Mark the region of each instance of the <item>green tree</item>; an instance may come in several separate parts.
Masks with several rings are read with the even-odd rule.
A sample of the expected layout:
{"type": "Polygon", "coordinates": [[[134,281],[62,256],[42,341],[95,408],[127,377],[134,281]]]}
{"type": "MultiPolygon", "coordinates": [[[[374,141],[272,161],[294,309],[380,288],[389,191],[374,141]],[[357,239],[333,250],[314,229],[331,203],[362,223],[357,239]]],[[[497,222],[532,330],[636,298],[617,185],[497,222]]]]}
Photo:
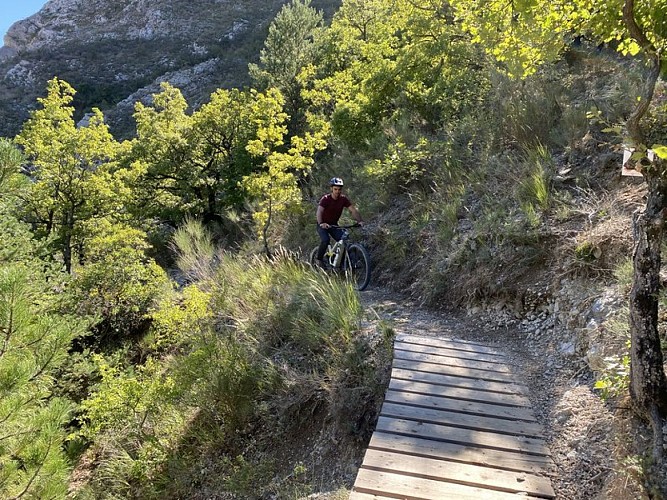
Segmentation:
{"type": "Polygon", "coordinates": [[[667,49],[667,3],[663,0],[613,0],[606,2],[595,2],[591,0],[555,1],[535,0],[509,3],[495,0],[453,0],[453,5],[461,22],[474,38],[502,63],[508,72],[520,76],[532,73],[541,63],[557,56],[572,37],[583,35],[598,43],[611,43],[621,54],[641,60],[644,69],[643,86],[639,95],[629,96],[636,105],[625,123],[625,142],[635,149],[635,159],[642,160],[645,166],[641,169],[648,186],[648,197],[645,210],[635,218],[634,276],[630,299],[631,356],[630,393],[639,410],[652,423],[654,434],[654,458],[659,462],[663,460],[662,439],[662,419],[667,413],[667,385],[658,330],[658,302],[660,283],[661,246],[664,229],[664,214],[667,207],[667,155],[663,145],[653,145],[659,156],[652,162],[647,159],[647,150],[652,146],[647,140],[653,133],[650,121],[646,119],[660,74],[664,72],[667,49]]]}
{"type": "Polygon", "coordinates": [[[27,178],[19,170],[25,160],[18,148],[7,139],[0,139],[0,225],[3,230],[0,246],[0,463],[0,497],[5,498],[62,498],[66,495],[69,470],[69,466],[61,448],[66,436],[65,425],[70,419],[71,406],[67,401],[52,397],[54,375],[65,359],[72,339],[82,333],[86,327],[82,321],[61,316],[54,310],[53,289],[60,286],[61,278],[48,262],[49,253],[43,242],[35,239],[28,224],[20,221],[21,199],[30,188],[27,178]]]}
{"type": "Polygon", "coordinates": [[[62,255],[64,267],[69,273],[72,269],[74,249],[78,248],[79,259],[84,259],[86,234],[82,230],[82,222],[115,213],[121,214],[124,209],[123,187],[119,179],[114,176],[115,161],[119,146],[110,133],[99,110],[93,109],[86,125],[77,126],[73,119],[74,108],[71,104],[75,93],[74,89],[64,81],[54,78],[47,84],[47,97],[37,99],[42,107],[32,112],[15,141],[22,146],[33,169],[31,175],[33,182],[26,201],[27,218],[46,236],[54,236],[54,241],[62,255]]]}
{"type": "Polygon", "coordinates": [[[0,138],[0,188],[3,195],[10,195],[13,187],[9,184],[14,182],[20,171],[20,168],[24,161],[24,158],[20,150],[8,139],[4,138],[0,138]]]}
{"type": "Polygon", "coordinates": [[[266,160],[262,169],[246,177],[244,181],[249,193],[258,202],[252,216],[260,228],[265,251],[268,257],[272,255],[269,245],[268,234],[271,223],[275,216],[288,212],[290,208],[298,206],[301,200],[301,194],[298,184],[298,179],[308,174],[314,162],[313,157],[316,151],[326,148],[326,142],[321,132],[314,134],[306,134],[305,138],[297,136],[292,137],[290,149],[286,152],[272,151],[264,144],[258,141],[252,143],[247,147],[252,154],[265,156],[266,160]]]}
{"type": "Polygon", "coordinates": [[[322,22],[322,14],[310,6],[310,0],[293,0],[288,4],[284,5],[270,26],[268,35],[260,54],[260,64],[249,64],[249,71],[255,85],[260,90],[278,88],[286,99],[285,110],[290,117],[289,131],[291,135],[302,133],[305,126],[304,102],[301,96],[301,85],[298,76],[302,69],[313,61],[314,52],[313,35],[322,22]]]}
{"type": "Polygon", "coordinates": [[[20,265],[0,264],[0,329],[2,336],[0,347],[0,452],[0,495],[4,498],[62,498],[66,494],[69,468],[62,449],[66,435],[64,427],[71,416],[70,403],[52,396],[53,374],[66,358],[71,341],[86,329],[81,321],[60,316],[44,306],[49,303],[45,282],[34,281],[34,275],[28,267],[20,265]]]}
{"type": "Polygon", "coordinates": [[[0,263],[23,262],[31,260],[34,255],[34,251],[28,226],[18,219],[19,205],[20,201],[19,196],[28,189],[27,182],[20,173],[20,168],[25,160],[21,152],[9,139],[0,138],[0,225],[3,229],[3,237],[0,241],[0,263]]]}
{"type": "Polygon", "coordinates": [[[138,136],[132,145],[133,169],[138,173],[134,191],[138,197],[138,206],[147,207],[150,212],[177,223],[187,215],[202,219],[203,222],[219,221],[228,209],[243,209],[248,195],[242,183],[244,178],[262,167],[264,157],[246,148],[253,140],[272,150],[282,144],[287,116],[282,110],[283,100],[278,89],[270,89],[266,92],[231,90],[220,89],[212,94],[209,102],[190,115],[186,114],[187,104],[179,90],[165,83],[161,93],[155,95],[153,107],[137,104],[136,116],[138,136]]]}
{"type": "Polygon", "coordinates": [[[406,122],[429,133],[455,124],[463,115],[472,113],[484,97],[488,86],[482,53],[469,43],[470,38],[453,22],[451,9],[438,3],[409,0],[345,0],[334,18],[331,27],[318,35],[316,64],[306,67],[300,76],[304,86],[303,95],[312,106],[331,116],[334,136],[355,149],[362,149],[395,123],[406,122]]]}

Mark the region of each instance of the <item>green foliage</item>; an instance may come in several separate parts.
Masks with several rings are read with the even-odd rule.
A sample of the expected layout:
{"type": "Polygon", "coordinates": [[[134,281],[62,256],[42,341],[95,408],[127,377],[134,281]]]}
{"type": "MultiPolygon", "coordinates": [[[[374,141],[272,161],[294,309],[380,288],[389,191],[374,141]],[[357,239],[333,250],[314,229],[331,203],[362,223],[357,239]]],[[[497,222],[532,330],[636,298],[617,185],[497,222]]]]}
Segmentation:
{"type": "Polygon", "coordinates": [[[609,357],[605,358],[605,366],[604,370],[598,377],[593,387],[599,390],[602,398],[607,399],[618,397],[622,395],[627,394],[629,385],[630,359],[630,355],[621,355],[623,356],[609,357]]]}
{"type": "Polygon", "coordinates": [[[598,364],[596,372],[596,380],[594,388],[599,390],[602,399],[613,399],[623,397],[628,394],[630,378],[630,334],[628,317],[629,313],[626,307],[607,319],[604,324],[604,343],[601,347],[604,358],[598,364]]]}
{"type": "Polygon", "coordinates": [[[386,190],[391,193],[394,188],[398,192],[406,190],[416,181],[421,180],[429,170],[427,165],[432,156],[430,145],[426,138],[419,139],[416,144],[408,146],[399,138],[395,143],[388,146],[386,156],[383,160],[374,160],[365,166],[365,172],[373,181],[383,183],[386,190]]]}
{"type": "Polygon", "coordinates": [[[5,138],[0,138],[0,192],[4,196],[8,194],[17,180],[21,165],[24,163],[24,158],[21,152],[12,142],[5,138]]]}
{"type": "MultiPolygon", "coordinates": [[[[38,99],[42,107],[32,112],[15,141],[22,146],[35,169],[31,176],[33,180],[28,197],[26,211],[31,222],[39,228],[41,235],[55,235],[54,243],[62,254],[63,263],[67,271],[72,271],[74,248],[84,248],[89,236],[82,225],[94,218],[114,215],[121,211],[125,200],[123,186],[119,179],[114,175],[115,160],[120,148],[104,123],[102,113],[94,108],[86,126],[77,127],[73,119],[74,110],[71,103],[75,92],[70,85],[54,77],[48,84],[46,97],[38,99]]],[[[83,250],[79,250],[80,258],[84,258],[83,250]]]]}
{"type": "Polygon", "coordinates": [[[286,152],[275,151],[271,152],[266,151],[266,161],[263,170],[245,177],[243,183],[247,189],[249,195],[253,197],[256,203],[253,212],[253,218],[261,229],[267,255],[270,255],[267,233],[273,217],[278,217],[298,210],[301,199],[301,192],[299,188],[299,179],[308,176],[313,162],[313,157],[316,152],[325,148],[326,143],[321,132],[312,133],[306,133],[304,137],[292,136],[290,149],[286,152]]]}
{"type": "Polygon", "coordinates": [[[536,207],[543,211],[548,210],[552,202],[551,188],[551,181],[554,171],[553,161],[550,152],[545,148],[541,146],[535,149],[528,151],[525,157],[524,163],[527,167],[527,175],[519,180],[518,194],[520,200],[536,207]]]}
{"type": "Polygon", "coordinates": [[[615,268],[613,272],[615,278],[620,289],[625,291],[629,291],[632,283],[633,277],[633,263],[631,257],[627,257],[620,262],[615,268]]]}
{"type": "Polygon", "coordinates": [[[315,39],[318,50],[315,65],[305,69],[300,78],[304,81],[304,98],[317,110],[331,116],[335,137],[351,148],[365,150],[375,137],[382,133],[383,124],[405,119],[428,130],[452,122],[477,107],[485,93],[486,79],[482,71],[475,71],[479,56],[456,26],[450,22],[445,8],[441,9],[429,2],[365,0],[361,1],[344,1],[330,27],[315,39]]]}
{"type": "MultiPolygon", "coordinates": [[[[201,482],[200,472],[212,450],[231,452],[217,465],[219,478],[206,479],[244,495],[266,492],[308,491],[308,487],[301,474],[289,480],[275,482],[272,463],[255,463],[242,458],[234,460],[245,435],[258,427],[274,427],[276,435],[310,415],[314,407],[326,407],[333,413],[345,410],[340,425],[353,432],[366,432],[362,416],[370,395],[382,394],[380,373],[368,362],[368,340],[357,336],[361,311],[356,292],[340,280],[331,280],[284,256],[273,261],[258,259],[250,261],[223,253],[213,280],[189,286],[161,301],[152,316],[151,332],[143,342],[150,353],[144,363],[133,366],[96,355],[100,381],[88,399],[82,403],[82,435],[93,442],[90,452],[97,453],[99,463],[83,496],[138,496],[150,498],[187,495],[192,487],[182,475],[201,482]]],[[[391,339],[385,347],[387,357],[391,351],[391,339]]]]}
{"type": "Polygon", "coordinates": [[[101,455],[99,467],[91,485],[96,496],[101,494],[105,497],[136,495],[136,484],[144,483],[148,485],[154,480],[161,466],[168,457],[177,437],[182,433],[191,414],[187,406],[178,405],[178,396],[185,388],[177,383],[173,375],[157,360],[149,358],[146,363],[135,368],[123,369],[120,365],[110,363],[101,356],[96,356],[101,381],[89,398],[82,402],[82,435],[93,440],[101,455]]]}
{"type": "Polygon", "coordinates": [[[575,34],[584,34],[599,42],[613,42],[620,53],[634,56],[650,45],[652,50],[662,54],[667,43],[667,29],[664,22],[665,6],[663,0],[646,0],[634,2],[632,15],[639,31],[646,37],[645,41],[639,39],[623,17],[623,1],[616,0],[592,7],[590,0],[545,2],[539,1],[513,3],[510,8],[502,1],[483,2],[466,2],[457,0],[452,4],[464,27],[473,37],[473,41],[482,44],[512,75],[523,76],[531,74],[546,61],[553,60],[560,54],[564,44],[575,34]]]}
{"type": "Polygon", "coordinates": [[[213,313],[210,308],[211,294],[201,290],[198,286],[193,284],[183,289],[180,296],[173,294],[163,298],[156,310],[151,315],[153,321],[149,338],[145,341],[150,349],[170,349],[175,347],[192,346],[200,333],[207,331],[207,325],[213,320],[213,313]]]}
{"type": "Polygon", "coordinates": [[[264,93],[255,91],[219,90],[212,94],[211,101],[191,115],[186,114],[187,105],[179,90],[164,83],[162,92],[154,96],[154,104],[151,108],[138,103],[136,115],[139,137],[133,142],[132,157],[136,159],[132,165],[137,207],[178,223],[187,215],[200,218],[206,223],[220,221],[228,209],[242,209],[249,205],[268,245],[266,233],[272,216],[279,215],[294,206],[301,196],[296,182],[311,168],[314,152],[325,147],[324,136],[326,129],[304,133],[303,137],[292,136],[288,149],[284,147],[287,116],[283,110],[284,100],[280,92],[272,87],[264,93]]]}
{"type": "Polygon", "coordinates": [[[303,68],[313,61],[313,35],[315,31],[322,23],[322,14],[310,6],[310,0],[293,0],[288,4],[284,5],[269,27],[269,33],[260,54],[260,64],[249,64],[249,73],[258,89],[263,90],[274,88],[279,89],[286,99],[286,110],[290,117],[290,131],[294,134],[301,133],[305,122],[304,105],[301,95],[301,85],[297,77],[303,68]]]}
{"type": "Polygon", "coordinates": [[[162,369],[155,359],[151,359],[134,369],[124,370],[120,367],[111,365],[101,355],[95,355],[93,359],[97,361],[97,367],[101,380],[93,394],[81,405],[84,415],[83,435],[89,438],[94,437],[103,431],[113,429],[127,431],[131,428],[135,441],[143,434],[155,431],[155,426],[165,423],[155,418],[162,402],[172,398],[175,392],[174,378],[162,373],[162,369]]]}
{"type": "Polygon", "coordinates": [[[81,314],[98,316],[103,322],[99,325],[103,332],[113,336],[117,340],[135,333],[139,329],[158,298],[169,291],[171,285],[164,270],[145,254],[148,248],[145,232],[103,219],[96,221],[96,225],[88,230],[91,237],[88,243],[87,260],[83,266],[78,265],[65,300],[71,309],[81,314]]]}
{"type": "MultiPolygon", "coordinates": [[[[27,179],[20,172],[20,167],[24,161],[24,157],[16,146],[6,139],[0,139],[0,225],[3,231],[3,236],[0,240],[0,265],[7,264],[27,263],[48,255],[48,250],[43,242],[37,242],[30,230],[30,226],[20,220],[21,212],[21,203],[20,198],[26,194],[30,188],[27,179]]],[[[34,268],[39,269],[40,265],[34,268]]]]}
{"type": "Polygon", "coordinates": [[[190,369],[206,382],[200,385],[197,395],[199,406],[207,418],[218,422],[231,437],[236,432],[244,430],[249,423],[257,417],[260,410],[259,403],[277,388],[278,382],[275,371],[270,360],[259,355],[254,346],[231,337],[223,337],[208,345],[196,356],[197,364],[191,364],[190,369]]]}
{"type": "Polygon", "coordinates": [[[72,406],[66,401],[52,396],[55,372],[65,359],[72,340],[82,333],[85,326],[80,320],[61,316],[49,309],[44,291],[46,284],[30,278],[30,274],[26,266],[0,264],[0,329],[3,333],[3,344],[0,350],[0,449],[0,494],[3,498],[49,498],[64,497],[67,490],[69,467],[62,450],[66,435],[64,427],[71,417],[72,406]]]}
{"type": "Polygon", "coordinates": [[[577,260],[583,263],[590,263],[598,259],[601,255],[601,249],[591,241],[585,240],[575,245],[574,250],[574,255],[577,260]]]}
{"type": "Polygon", "coordinates": [[[255,260],[248,270],[241,269],[247,265],[238,259],[224,258],[218,274],[217,308],[229,311],[243,327],[240,332],[256,342],[267,347],[288,344],[308,355],[303,360],[308,363],[318,363],[325,360],[319,357],[324,349],[328,352],[328,361],[334,361],[333,354],[349,344],[352,334],[358,327],[357,320],[360,310],[358,299],[351,286],[312,273],[287,257],[279,256],[273,261],[255,260]]]}

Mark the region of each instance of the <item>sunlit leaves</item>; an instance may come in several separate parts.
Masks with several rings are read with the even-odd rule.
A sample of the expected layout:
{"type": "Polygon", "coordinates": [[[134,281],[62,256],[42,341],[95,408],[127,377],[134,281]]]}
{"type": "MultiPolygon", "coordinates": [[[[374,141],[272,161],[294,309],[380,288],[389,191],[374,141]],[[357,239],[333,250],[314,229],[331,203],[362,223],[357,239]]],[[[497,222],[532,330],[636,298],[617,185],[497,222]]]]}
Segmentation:
{"type": "Polygon", "coordinates": [[[147,317],[151,307],[158,298],[169,291],[171,286],[165,271],[146,255],[149,246],[143,231],[102,218],[87,230],[91,233],[85,265],[77,267],[77,271],[71,282],[68,297],[72,309],[80,314],[96,316],[102,320],[102,325],[107,329],[106,333],[116,337],[127,335],[135,331],[147,317]]]}
{"type": "Polygon", "coordinates": [[[664,160],[667,160],[667,146],[655,144],[652,148],[656,155],[660,158],[664,160]]]}
{"type": "Polygon", "coordinates": [[[464,28],[473,35],[473,40],[483,45],[496,59],[504,64],[509,73],[518,76],[525,76],[535,71],[543,62],[555,58],[574,35],[584,35],[600,43],[613,42],[617,50],[623,54],[635,56],[643,49],[663,53],[667,45],[667,23],[666,19],[667,3],[663,0],[638,0],[633,3],[632,18],[646,40],[640,39],[623,16],[624,0],[599,1],[595,0],[556,1],[528,0],[509,2],[502,0],[454,0],[452,4],[464,28]]]}
{"type": "Polygon", "coordinates": [[[245,177],[262,168],[265,156],[283,143],[287,116],[283,110],[284,101],[278,89],[270,89],[263,93],[253,90],[248,91],[219,89],[212,94],[209,102],[191,114],[186,113],[187,106],[179,90],[167,84],[163,84],[161,93],[155,95],[154,106],[137,105],[138,138],[134,142],[135,169],[139,169],[136,185],[144,190],[141,200],[156,215],[178,222],[187,214],[201,218],[206,222],[218,220],[227,208],[242,208],[246,200],[246,193],[241,181],[245,177]]]}
{"type": "Polygon", "coordinates": [[[330,27],[317,40],[317,66],[308,67],[300,76],[306,81],[304,95],[312,105],[331,115],[334,134],[350,147],[363,148],[380,133],[385,123],[405,117],[423,122],[428,126],[437,126],[458,116],[478,102],[484,91],[484,78],[479,69],[483,67],[482,54],[471,45],[469,36],[454,23],[451,9],[445,4],[428,0],[355,0],[343,2],[330,27]]]}
{"type": "Polygon", "coordinates": [[[563,25],[559,16],[550,15],[548,3],[538,1],[509,2],[505,0],[455,0],[451,3],[455,10],[457,19],[463,28],[471,34],[473,42],[482,44],[507,72],[514,75],[525,76],[535,72],[544,61],[556,56],[562,48],[561,37],[567,27],[563,25]]]}
{"type": "Polygon", "coordinates": [[[31,175],[33,181],[26,203],[32,221],[44,235],[57,235],[56,242],[62,254],[65,269],[71,270],[74,246],[84,249],[87,236],[83,230],[82,223],[94,217],[120,213],[123,209],[122,187],[114,175],[119,146],[110,133],[99,110],[93,109],[86,122],[78,126],[74,123],[72,101],[75,92],[69,84],[55,78],[48,83],[47,96],[39,99],[41,107],[33,112],[15,141],[23,147],[32,168],[31,175]]]}

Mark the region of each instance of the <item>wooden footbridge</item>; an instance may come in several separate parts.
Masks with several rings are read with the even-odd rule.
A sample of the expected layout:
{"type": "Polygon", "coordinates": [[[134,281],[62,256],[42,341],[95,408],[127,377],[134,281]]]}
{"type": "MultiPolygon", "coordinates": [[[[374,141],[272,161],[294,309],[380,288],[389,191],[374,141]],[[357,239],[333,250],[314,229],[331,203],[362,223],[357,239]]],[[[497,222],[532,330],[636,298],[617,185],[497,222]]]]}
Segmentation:
{"type": "Polygon", "coordinates": [[[400,335],[396,338],[391,378],[379,419],[350,496],[350,500],[385,499],[443,500],[448,499],[493,500],[511,498],[555,498],[554,491],[547,476],[554,467],[539,424],[533,415],[525,386],[519,383],[506,358],[491,346],[465,341],[400,335]]]}

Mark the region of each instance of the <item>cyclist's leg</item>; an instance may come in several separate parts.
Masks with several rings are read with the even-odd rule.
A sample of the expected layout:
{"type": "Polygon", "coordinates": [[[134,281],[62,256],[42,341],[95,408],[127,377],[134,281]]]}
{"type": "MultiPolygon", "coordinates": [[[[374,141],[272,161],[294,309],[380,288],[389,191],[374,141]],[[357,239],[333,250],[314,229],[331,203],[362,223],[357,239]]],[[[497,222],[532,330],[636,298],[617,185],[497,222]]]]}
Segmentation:
{"type": "Polygon", "coordinates": [[[318,234],[320,238],[320,244],[318,248],[317,257],[317,262],[322,262],[328,246],[330,237],[328,230],[321,228],[318,224],[317,228],[318,234]]]}
{"type": "Polygon", "coordinates": [[[344,231],[343,229],[339,228],[330,228],[328,231],[331,237],[332,237],[337,241],[338,241],[343,237],[344,231]]]}

